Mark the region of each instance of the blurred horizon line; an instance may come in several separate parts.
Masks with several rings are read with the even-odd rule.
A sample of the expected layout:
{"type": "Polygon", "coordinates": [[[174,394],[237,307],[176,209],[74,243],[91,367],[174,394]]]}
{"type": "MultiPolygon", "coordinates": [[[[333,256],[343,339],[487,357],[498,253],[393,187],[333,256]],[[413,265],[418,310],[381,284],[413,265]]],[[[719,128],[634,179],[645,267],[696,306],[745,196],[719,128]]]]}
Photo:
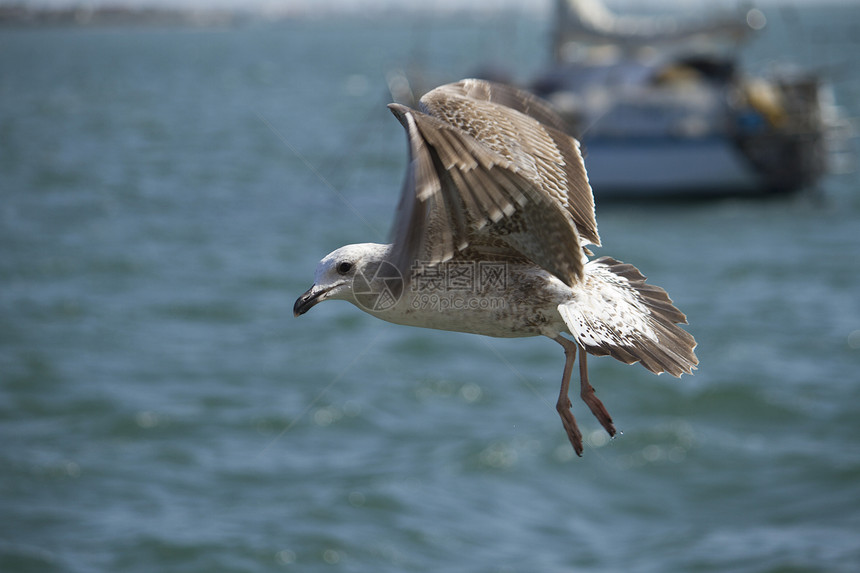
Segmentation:
{"type": "MultiPolygon", "coordinates": [[[[377,16],[381,14],[436,13],[443,14],[483,14],[495,12],[510,12],[530,14],[539,17],[547,17],[552,13],[554,0],[456,0],[245,0],[211,0],[207,2],[200,0],[0,0],[0,11],[5,14],[42,14],[75,12],[79,21],[95,14],[173,13],[212,14],[232,14],[242,16],[279,18],[344,14],[377,16]]],[[[747,0],[596,0],[603,2],[609,10],[637,12],[679,12],[699,8],[708,12],[733,11],[755,7],[794,7],[802,5],[849,5],[857,0],[761,0],[754,2],[747,0]]]]}

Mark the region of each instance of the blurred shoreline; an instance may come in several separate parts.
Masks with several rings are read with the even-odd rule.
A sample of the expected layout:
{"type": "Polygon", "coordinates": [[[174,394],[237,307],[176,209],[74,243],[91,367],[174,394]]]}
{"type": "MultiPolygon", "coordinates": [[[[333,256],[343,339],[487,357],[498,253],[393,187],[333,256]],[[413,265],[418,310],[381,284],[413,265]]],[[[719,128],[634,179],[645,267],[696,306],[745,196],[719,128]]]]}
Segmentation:
{"type": "Polygon", "coordinates": [[[214,26],[234,26],[249,17],[236,11],[219,9],[173,9],[148,7],[144,8],[136,8],[121,6],[112,6],[96,7],[84,5],[64,8],[32,7],[21,4],[17,5],[0,6],[0,27],[89,26],[133,25],[138,26],[161,26],[165,25],[205,27],[214,26]]]}
{"type": "Polygon", "coordinates": [[[0,6],[0,28],[73,27],[138,26],[142,27],[161,26],[192,27],[231,27],[258,20],[273,21],[286,20],[303,14],[301,10],[282,9],[275,11],[251,11],[233,9],[133,7],[117,5],[98,6],[84,5],[59,8],[41,7],[33,7],[22,4],[0,6]]]}
{"type": "MultiPolygon", "coordinates": [[[[186,27],[213,28],[234,27],[262,22],[273,23],[303,19],[315,19],[348,14],[352,17],[366,18],[415,15],[415,7],[401,6],[372,5],[361,9],[337,7],[327,3],[311,6],[300,4],[291,6],[263,7],[254,5],[230,8],[167,8],[148,6],[134,7],[117,4],[97,6],[83,4],[64,7],[29,6],[24,3],[0,5],[0,29],[19,28],[66,27],[94,28],[120,26],[143,27],[186,27]]],[[[417,10],[469,18],[479,16],[526,13],[535,16],[543,13],[526,8],[516,9],[505,3],[501,7],[488,9],[481,6],[458,5],[450,8],[428,6],[417,10]]]]}

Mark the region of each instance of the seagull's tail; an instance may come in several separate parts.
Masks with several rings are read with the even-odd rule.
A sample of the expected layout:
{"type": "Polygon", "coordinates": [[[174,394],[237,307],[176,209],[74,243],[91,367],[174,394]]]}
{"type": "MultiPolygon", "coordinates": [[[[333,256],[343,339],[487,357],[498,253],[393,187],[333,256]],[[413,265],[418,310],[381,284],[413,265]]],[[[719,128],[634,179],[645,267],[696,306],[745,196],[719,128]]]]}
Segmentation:
{"type": "Polygon", "coordinates": [[[646,283],[645,277],[633,266],[608,257],[602,257],[585,264],[583,281],[577,285],[573,300],[559,305],[558,310],[571,333],[592,355],[609,355],[629,365],[638,361],[647,369],[657,374],[665,372],[677,377],[685,373],[691,374],[699,362],[694,352],[696,343],[692,335],[679,327],[677,323],[686,323],[686,316],[675,307],[664,289],[646,283]]]}

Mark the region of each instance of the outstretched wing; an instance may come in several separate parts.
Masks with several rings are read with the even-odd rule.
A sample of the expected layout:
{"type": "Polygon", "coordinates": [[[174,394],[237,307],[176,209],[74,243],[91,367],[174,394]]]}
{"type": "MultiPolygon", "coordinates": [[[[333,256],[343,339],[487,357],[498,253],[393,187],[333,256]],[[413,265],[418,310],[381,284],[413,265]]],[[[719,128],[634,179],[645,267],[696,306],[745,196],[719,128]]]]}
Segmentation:
{"type": "Polygon", "coordinates": [[[422,97],[420,103],[423,110],[465,131],[501,155],[510,160],[545,193],[569,213],[584,244],[600,245],[595,216],[593,196],[578,141],[566,133],[567,127],[563,119],[543,100],[527,92],[508,85],[471,79],[438,87],[422,97]]]}
{"type": "Polygon", "coordinates": [[[438,95],[442,94],[449,98],[466,98],[479,101],[491,102],[514,110],[531,117],[546,126],[562,132],[569,132],[569,126],[547,102],[531,93],[506,84],[498,83],[475,79],[466,79],[455,83],[444,85],[428,93],[422,100],[425,105],[432,100],[436,100],[438,95]]]}
{"type": "Polygon", "coordinates": [[[551,127],[542,124],[535,116],[561,126],[561,120],[536,98],[514,89],[476,80],[469,80],[435,89],[420,100],[424,113],[393,103],[389,106],[408,132],[410,159],[397,216],[392,230],[394,246],[392,261],[404,272],[417,262],[428,264],[444,262],[466,247],[488,241],[507,245],[515,255],[527,258],[571,285],[582,277],[584,243],[599,244],[590,189],[576,141],[551,127]],[[523,111],[491,101],[497,95],[523,111]]]}

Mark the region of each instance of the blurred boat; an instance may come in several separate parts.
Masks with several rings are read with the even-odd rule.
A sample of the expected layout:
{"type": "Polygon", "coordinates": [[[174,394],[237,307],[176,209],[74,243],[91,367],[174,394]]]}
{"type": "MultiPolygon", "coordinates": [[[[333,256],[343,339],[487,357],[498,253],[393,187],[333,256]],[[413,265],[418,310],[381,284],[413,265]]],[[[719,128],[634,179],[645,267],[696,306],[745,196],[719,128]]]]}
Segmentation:
{"type": "Polygon", "coordinates": [[[738,70],[738,51],[753,33],[765,26],[764,14],[757,10],[695,24],[685,24],[669,17],[621,17],[613,14],[596,0],[557,0],[552,66],[529,86],[537,94],[553,102],[571,126],[571,132],[585,144],[590,182],[600,198],[672,196],[694,197],[719,194],[752,195],[790,192],[813,186],[831,167],[830,158],[846,140],[847,123],[841,120],[830,90],[816,74],[795,70],[775,71],[767,77],[753,77],[738,70]]]}

